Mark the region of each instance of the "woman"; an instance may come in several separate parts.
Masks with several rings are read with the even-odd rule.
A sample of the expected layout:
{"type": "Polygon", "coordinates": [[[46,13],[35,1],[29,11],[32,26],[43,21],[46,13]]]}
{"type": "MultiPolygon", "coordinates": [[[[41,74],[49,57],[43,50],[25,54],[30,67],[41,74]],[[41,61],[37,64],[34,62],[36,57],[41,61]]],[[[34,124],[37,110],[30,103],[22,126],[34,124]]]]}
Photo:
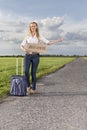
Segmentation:
{"type": "Polygon", "coordinates": [[[29,31],[27,36],[21,44],[20,47],[22,50],[23,51],[25,52],[24,65],[24,69],[25,75],[27,82],[28,87],[27,88],[27,94],[31,94],[30,93],[34,94],[36,91],[36,73],[39,62],[39,54],[37,53],[29,52],[29,51],[26,46],[28,42],[29,43],[36,43],[36,44],[41,41],[42,41],[48,45],[54,44],[55,43],[60,42],[63,40],[60,38],[56,40],[50,41],[46,39],[41,35],[40,36],[39,31],[38,24],[35,22],[31,22],[29,27],[29,31]],[[29,76],[30,65],[32,65],[31,68],[32,84],[32,88],[30,85],[30,74],[29,76]]]}

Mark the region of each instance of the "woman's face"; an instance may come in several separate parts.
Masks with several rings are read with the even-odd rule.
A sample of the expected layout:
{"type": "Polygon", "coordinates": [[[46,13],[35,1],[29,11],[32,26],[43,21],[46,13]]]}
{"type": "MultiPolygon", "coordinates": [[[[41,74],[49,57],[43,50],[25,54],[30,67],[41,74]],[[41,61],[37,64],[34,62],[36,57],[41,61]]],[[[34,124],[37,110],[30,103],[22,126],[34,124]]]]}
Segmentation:
{"type": "Polygon", "coordinates": [[[30,27],[31,32],[36,32],[37,26],[36,24],[31,24],[30,27]]]}

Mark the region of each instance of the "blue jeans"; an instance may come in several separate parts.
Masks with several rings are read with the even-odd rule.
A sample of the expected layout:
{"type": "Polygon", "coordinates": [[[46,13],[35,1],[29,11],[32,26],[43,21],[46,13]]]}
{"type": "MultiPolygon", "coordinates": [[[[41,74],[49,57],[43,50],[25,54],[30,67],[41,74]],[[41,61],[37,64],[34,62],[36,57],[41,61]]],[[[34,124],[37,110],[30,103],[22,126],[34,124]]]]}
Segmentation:
{"type": "Polygon", "coordinates": [[[39,62],[39,54],[26,54],[24,60],[24,70],[27,83],[28,87],[30,87],[30,75],[29,70],[30,72],[30,67],[31,65],[31,69],[32,83],[32,89],[35,90],[36,88],[36,73],[39,62]]]}

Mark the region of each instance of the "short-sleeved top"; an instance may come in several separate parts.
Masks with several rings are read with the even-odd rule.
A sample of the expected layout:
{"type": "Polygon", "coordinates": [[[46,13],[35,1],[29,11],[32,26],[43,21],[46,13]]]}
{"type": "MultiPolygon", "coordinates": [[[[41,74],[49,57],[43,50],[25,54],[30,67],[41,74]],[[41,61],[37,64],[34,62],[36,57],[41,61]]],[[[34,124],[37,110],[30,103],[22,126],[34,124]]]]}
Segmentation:
{"type": "MultiPolygon", "coordinates": [[[[21,45],[26,46],[28,42],[29,43],[36,43],[37,44],[39,42],[37,37],[36,36],[36,35],[32,37],[31,35],[30,35],[26,37],[21,44],[21,45]]],[[[48,40],[41,35],[40,36],[40,41],[41,41],[46,44],[50,41],[48,40]]]]}

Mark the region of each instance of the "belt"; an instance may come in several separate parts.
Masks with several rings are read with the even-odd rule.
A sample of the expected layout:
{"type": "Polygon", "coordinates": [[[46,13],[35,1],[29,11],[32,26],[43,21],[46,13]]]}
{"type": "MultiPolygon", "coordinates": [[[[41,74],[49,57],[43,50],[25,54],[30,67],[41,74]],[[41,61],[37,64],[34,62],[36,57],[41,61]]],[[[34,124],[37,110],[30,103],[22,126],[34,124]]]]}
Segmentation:
{"type": "Polygon", "coordinates": [[[35,53],[33,52],[30,54],[25,54],[28,55],[32,55],[30,56],[35,55],[39,55],[39,53],[35,53]]]}

